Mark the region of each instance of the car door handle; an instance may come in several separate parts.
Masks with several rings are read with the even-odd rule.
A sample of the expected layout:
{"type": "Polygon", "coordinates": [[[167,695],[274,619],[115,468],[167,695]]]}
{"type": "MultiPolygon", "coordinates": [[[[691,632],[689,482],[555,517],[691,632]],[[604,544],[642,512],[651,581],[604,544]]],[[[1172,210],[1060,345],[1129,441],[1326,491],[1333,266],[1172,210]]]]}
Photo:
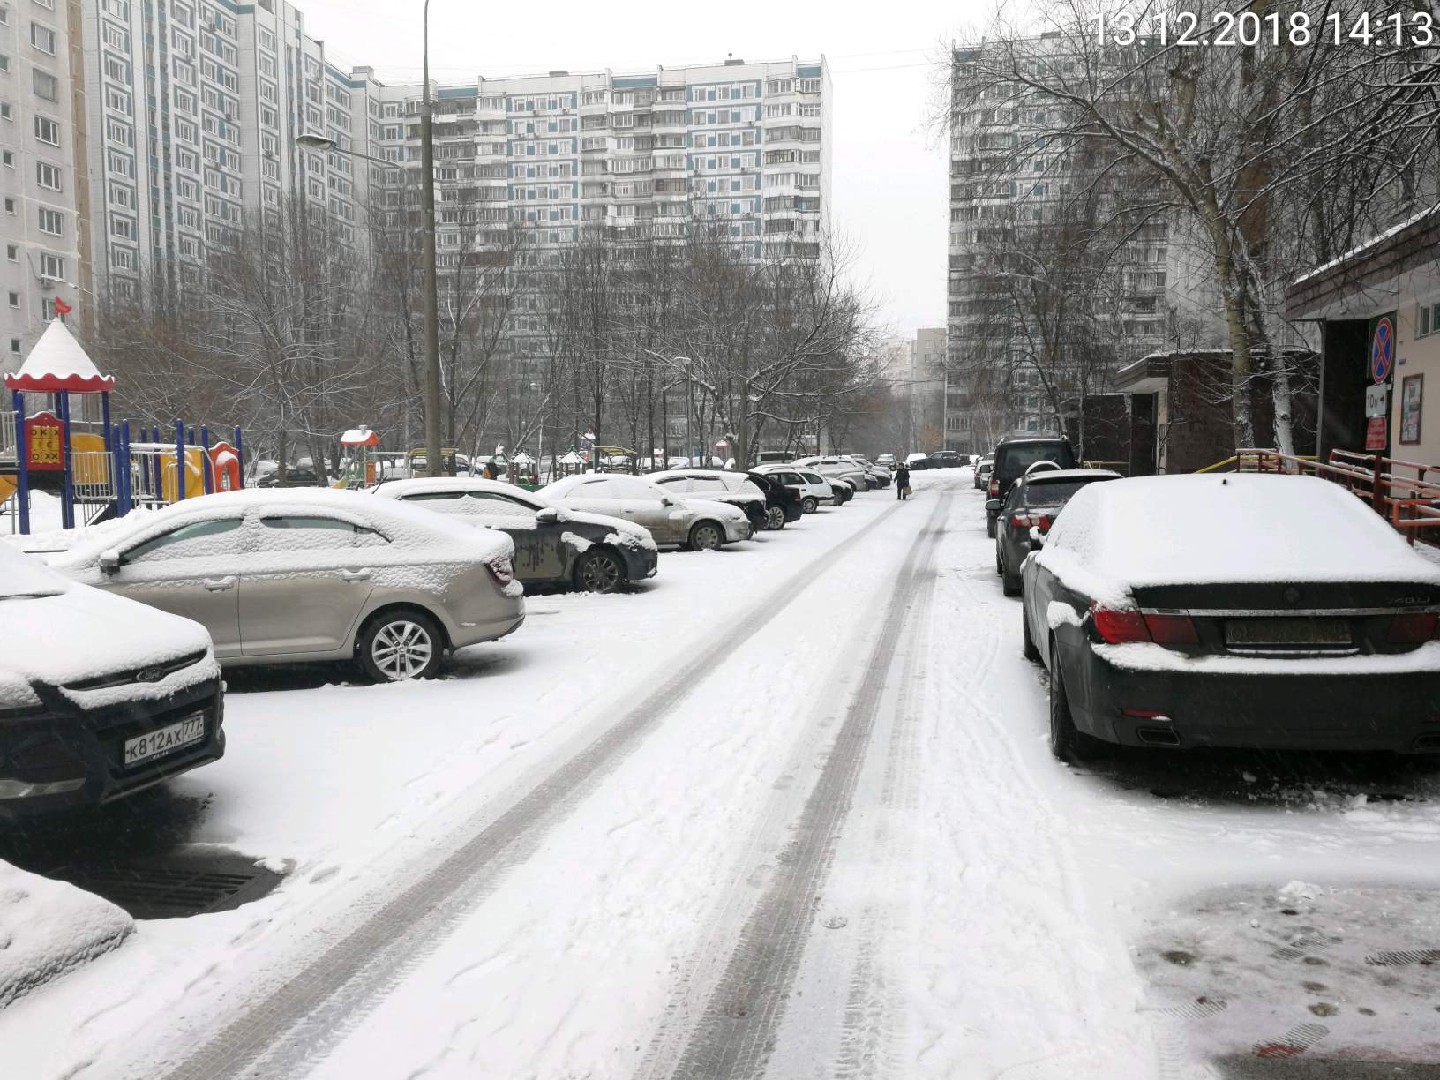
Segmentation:
{"type": "Polygon", "coordinates": [[[226,591],[234,587],[237,581],[236,576],[228,576],[223,578],[213,579],[204,579],[203,583],[205,588],[209,591],[214,592],[226,591]]]}
{"type": "Polygon", "coordinates": [[[343,580],[354,582],[369,580],[372,575],[372,570],[368,568],[355,569],[357,570],[341,569],[340,574],[343,580]]]}

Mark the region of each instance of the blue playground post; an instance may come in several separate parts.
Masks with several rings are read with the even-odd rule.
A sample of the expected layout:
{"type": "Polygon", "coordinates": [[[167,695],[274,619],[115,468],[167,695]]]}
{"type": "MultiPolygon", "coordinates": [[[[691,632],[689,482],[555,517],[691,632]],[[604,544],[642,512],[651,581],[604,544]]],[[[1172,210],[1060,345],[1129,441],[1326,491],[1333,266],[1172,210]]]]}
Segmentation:
{"type": "Polygon", "coordinates": [[[71,448],[71,424],[69,395],[68,391],[61,390],[57,396],[57,411],[63,426],[63,445],[62,449],[63,467],[62,492],[62,529],[71,530],[75,527],[73,480],[71,448]]]}
{"type": "Polygon", "coordinates": [[[184,500],[186,496],[185,489],[185,461],[184,456],[186,431],[183,421],[177,418],[175,422],[175,432],[177,463],[177,483],[176,502],[184,500]]]}
{"type": "Polygon", "coordinates": [[[132,508],[132,485],[129,420],[125,420],[117,427],[115,438],[115,457],[117,500],[117,511],[120,516],[128,515],[132,508]]]}
{"type": "Polygon", "coordinates": [[[202,449],[202,468],[203,488],[206,495],[214,492],[214,479],[210,454],[210,439],[208,431],[208,425],[202,425],[200,429],[200,445],[202,449]]]}
{"type": "Polygon", "coordinates": [[[19,527],[22,535],[30,535],[30,517],[27,438],[24,424],[25,414],[22,392],[16,389],[13,393],[13,402],[16,418],[17,480],[16,498],[18,499],[19,527]]]}
{"type": "Polygon", "coordinates": [[[244,447],[241,427],[234,427],[234,444],[236,451],[240,480],[240,485],[243,489],[245,482],[245,476],[244,447]]]}

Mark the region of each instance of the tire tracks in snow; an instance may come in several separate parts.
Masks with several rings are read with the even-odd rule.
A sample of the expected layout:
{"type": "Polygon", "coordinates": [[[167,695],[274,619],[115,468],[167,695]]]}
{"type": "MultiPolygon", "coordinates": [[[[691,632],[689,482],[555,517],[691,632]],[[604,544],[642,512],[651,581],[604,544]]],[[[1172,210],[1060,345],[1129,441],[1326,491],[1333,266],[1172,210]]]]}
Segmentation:
{"type": "Polygon", "coordinates": [[[385,991],[403,978],[473,907],[492,893],[506,874],[531,856],[549,832],[607,777],[680,703],[706,673],[820,579],[822,574],[906,504],[897,501],[825,553],[810,561],[734,620],[733,626],[680,666],[658,687],[576,752],[562,753],[496,817],[492,801],[484,817],[457,831],[458,847],[434,867],[395,892],[362,900],[354,927],[323,946],[302,968],[242,1011],[183,1060],[151,1064],[141,1075],[169,1080],[213,1080],[224,1077],[300,1075],[356,1026],[385,991]]]}
{"type": "MultiPolygon", "coordinates": [[[[684,1079],[759,1077],[765,1070],[817,911],[820,888],[828,874],[862,768],[870,752],[872,734],[902,639],[916,604],[933,582],[931,564],[953,496],[942,489],[936,506],[905,557],[864,677],[855,693],[820,776],[805,803],[778,868],[746,920],[739,940],[692,1026],[674,1064],[652,1058],[650,1073],[684,1079]]],[[[857,998],[853,1018],[862,1025],[868,1006],[857,998]]],[[[661,1030],[656,1045],[674,1041],[675,1032],[661,1030]]],[[[675,1014],[684,1024],[690,1011],[682,1006],[675,1014]]]]}

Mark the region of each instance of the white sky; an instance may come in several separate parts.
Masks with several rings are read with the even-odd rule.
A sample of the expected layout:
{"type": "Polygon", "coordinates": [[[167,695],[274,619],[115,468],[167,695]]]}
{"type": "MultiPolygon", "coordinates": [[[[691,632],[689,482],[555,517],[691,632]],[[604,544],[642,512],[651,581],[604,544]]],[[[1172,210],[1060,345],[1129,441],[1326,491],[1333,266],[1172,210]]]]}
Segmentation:
{"type": "MultiPolygon", "coordinates": [[[[586,0],[498,3],[488,0],[431,0],[431,76],[443,81],[542,73],[551,69],[632,71],[722,61],[728,54],[750,61],[827,56],[833,89],[831,225],[857,249],[853,277],[877,302],[879,319],[907,337],[918,327],[944,325],[948,215],[946,146],[927,126],[934,62],[963,8],[930,0],[895,0],[861,5],[854,0],[780,0],[703,4],[666,0],[633,0],[617,5],[586,0]]],[[[343,69],[369,64],[383,82],[420,81],[422,0],[294,0],[305,14],[307,32],[325,42],[330,61],[343,69]]]]}

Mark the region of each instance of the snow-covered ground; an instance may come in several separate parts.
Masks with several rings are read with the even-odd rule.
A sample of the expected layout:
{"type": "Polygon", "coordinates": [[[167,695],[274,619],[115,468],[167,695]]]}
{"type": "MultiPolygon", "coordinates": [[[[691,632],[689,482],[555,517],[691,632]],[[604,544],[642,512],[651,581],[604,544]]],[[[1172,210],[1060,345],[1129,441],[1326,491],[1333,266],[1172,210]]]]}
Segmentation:
{"type": "Polygon", "coordinates": [[[1082,772],[1049,756],[1043,671],[1021,659],[1019,602],[1001,597],[979,494],[964,470],[915,474],[912,501],[878,491],[721,554],[663,554],[656,579],[625,596],[533,596],[526,625],[508,640],[463,651],[444,681],[378,688],[303,670],[231,678],[226,760],[171,784],[177,805],[205,800],[190,841],[228,846],[289,870],[278,892],[231,913],[141,924],[123,948],[0,1012],[5,1077],[250,1076],[535,1078],[664,1076],[901,1077],[1103,1080],[1229,1076],[1233,1060],[1306,1054],[1408,1062],[1437,1060],[1433,950],[1440,949],[1440,782],[1422,768],[1304,756],[1129,754],[1082,772]]]}

